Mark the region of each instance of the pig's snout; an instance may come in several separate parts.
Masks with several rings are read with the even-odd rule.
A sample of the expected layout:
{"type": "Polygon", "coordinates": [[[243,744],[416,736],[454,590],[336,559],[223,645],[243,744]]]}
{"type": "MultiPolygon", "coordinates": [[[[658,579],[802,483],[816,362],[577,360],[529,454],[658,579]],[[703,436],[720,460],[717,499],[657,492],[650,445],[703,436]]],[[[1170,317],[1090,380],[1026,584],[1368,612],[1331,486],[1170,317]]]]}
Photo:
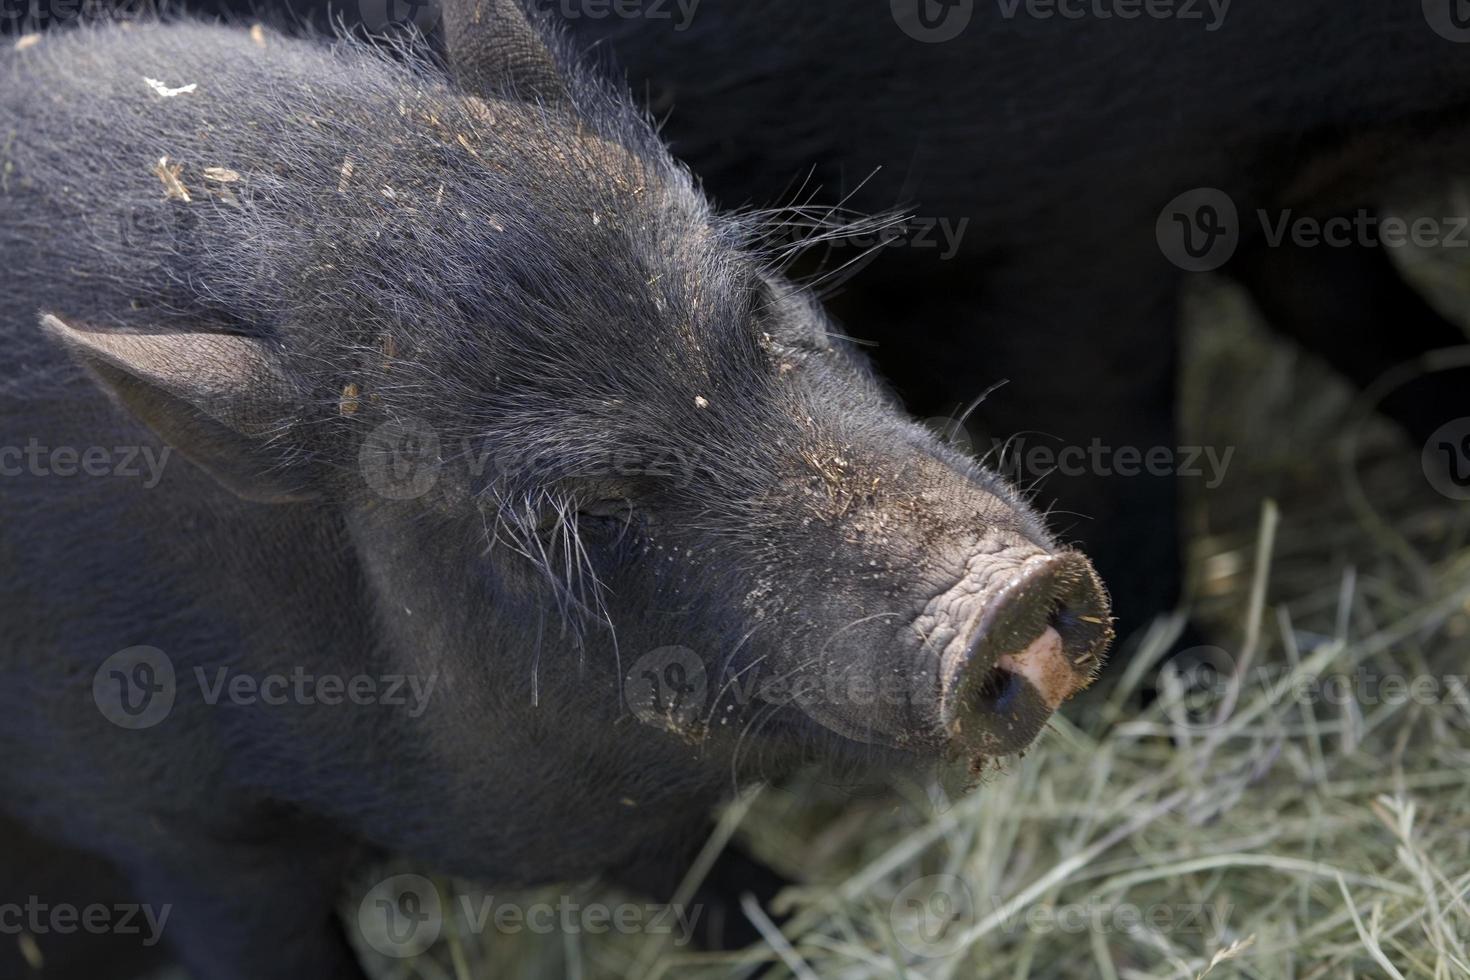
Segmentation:
{"type": "Polygon", "coordinates": [[[961,753],[974,758],[1019,752],[1032,742],[1061,703],[1091,683],[1113,634],[1106,593],[1088,561],[1076,552],[1033,555],[1005,570],[985,569],[986,587],[976,590],[970,585],[964,605],[968,621],[941,655],[940,718],[947,738],[961,753]]]}

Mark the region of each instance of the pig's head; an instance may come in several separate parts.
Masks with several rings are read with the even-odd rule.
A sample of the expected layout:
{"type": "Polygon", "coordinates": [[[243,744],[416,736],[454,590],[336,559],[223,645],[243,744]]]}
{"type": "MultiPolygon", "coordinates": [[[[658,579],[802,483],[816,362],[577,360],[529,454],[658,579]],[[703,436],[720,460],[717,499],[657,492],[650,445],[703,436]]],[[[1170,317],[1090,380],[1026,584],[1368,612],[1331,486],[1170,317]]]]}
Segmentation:
{"type": "MultiPolygon", "coordinates": [[[[1107,596],[1086,559],[1055,542],[1024,500],[999,478],[908,419],[810,297],[772,272],[746,222],[717,217],[638,114],[549,51],[511,3],[485,1],[483,9],[446,12],[455,84],[362,53],[358,72],[282,93],[300,123],[288,133],[215,133],[213,199],[157,207],[199,210],[162,264],[188,262],[189,275],[169,274],[160,295],[188,284],[192,298],[144,305],[148,330],[97,330],[63,312],[46,322],[130,408],[219,481],[250,501],[330,510],[354,552],[385,647],[408,662],[435,662],[462,713],[577,712],[595,735],[698,743],[727,761],[750,749],[761,764],[831,753],[831,746],[972,759],[1023,750],[1062,702],[1090,682],[1111,635],[1107,596]]],[[[235,107],[204,92],[166,106],[183,132],[235,107]]]]}

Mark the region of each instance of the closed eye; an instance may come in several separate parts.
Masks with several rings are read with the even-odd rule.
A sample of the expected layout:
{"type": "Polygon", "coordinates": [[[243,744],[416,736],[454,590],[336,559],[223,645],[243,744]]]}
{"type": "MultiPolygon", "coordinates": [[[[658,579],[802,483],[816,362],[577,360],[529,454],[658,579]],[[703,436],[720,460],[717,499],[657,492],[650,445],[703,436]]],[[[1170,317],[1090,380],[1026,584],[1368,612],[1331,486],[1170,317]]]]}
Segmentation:
{"type": "Polygon", "coordinates": [[[579,534],[587,544],[621,551],[627,544],[637,539],[635,532],[643,523],[642,516],[630,500],[623,498],[609,498],[591,501],[577,509],[577,526],[579,534]]]}
{"type": "Polygon", "coordinates": [[[586,502],[579,505],[577,509],[578,518],[590,518],[596,520],[618,520],[625,523],[631,521],[634,511],[632,502],[625,498],[605,498],[586,502]]]}

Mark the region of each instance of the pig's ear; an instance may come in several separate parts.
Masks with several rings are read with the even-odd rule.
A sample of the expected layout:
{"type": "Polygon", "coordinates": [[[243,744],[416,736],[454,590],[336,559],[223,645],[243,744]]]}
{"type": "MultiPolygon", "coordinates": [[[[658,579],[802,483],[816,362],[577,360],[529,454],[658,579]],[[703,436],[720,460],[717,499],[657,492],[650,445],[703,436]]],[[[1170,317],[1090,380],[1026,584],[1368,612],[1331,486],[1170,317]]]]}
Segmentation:
{"type": "Polygon", "coordinates": [[[316,497],[306,464],[287,465],[287,456],[270,438],[295,411],[290,387],[271,348],[263,341],[238,336],[204,333],[130,334],[77,329],[48,314],[41,317],[42,328],[71,352],[99,384],[164,440],[242,498],[262,502],[302,501],[316,497]]]}
{"type": "Polygon", "coordinates": [[[448,63],[459,85],[469,93],[489,98],[512,97],[538,100],[548,104],[570,108],[572,102],[567,74],[548,40],[549,28],[533,21],[517,0],[441,0],[444,40],[448,63]]]}

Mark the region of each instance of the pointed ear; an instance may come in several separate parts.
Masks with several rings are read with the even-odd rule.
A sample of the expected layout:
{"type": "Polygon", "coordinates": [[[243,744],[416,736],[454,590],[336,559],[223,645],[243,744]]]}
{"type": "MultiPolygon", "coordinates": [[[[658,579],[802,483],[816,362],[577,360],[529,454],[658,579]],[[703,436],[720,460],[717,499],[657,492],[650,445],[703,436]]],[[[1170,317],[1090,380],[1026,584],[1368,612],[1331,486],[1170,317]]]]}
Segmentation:
{"type": "Polygon", "coordinates": [[[488,98],[513,96],[568,108],[572,102],[566,74],[547,40],[546,29],[527,15],[519,0],[441,0],[445,47],[448,63],[457,81],[466,92],[488,98]]]}
{"type": "Polygon", "coordinates": [[[49,314],[42,316],[41,325],[50,336],[64,345],[100,385],[165,441],[242,498],[260,502],[288,502],[316,498],[308,464],[287,465],[287,454],[269,438],[297,409],[292,389],[267,342],[244,337],[204,333],[132,334],[78,329],[49,314]]]}

